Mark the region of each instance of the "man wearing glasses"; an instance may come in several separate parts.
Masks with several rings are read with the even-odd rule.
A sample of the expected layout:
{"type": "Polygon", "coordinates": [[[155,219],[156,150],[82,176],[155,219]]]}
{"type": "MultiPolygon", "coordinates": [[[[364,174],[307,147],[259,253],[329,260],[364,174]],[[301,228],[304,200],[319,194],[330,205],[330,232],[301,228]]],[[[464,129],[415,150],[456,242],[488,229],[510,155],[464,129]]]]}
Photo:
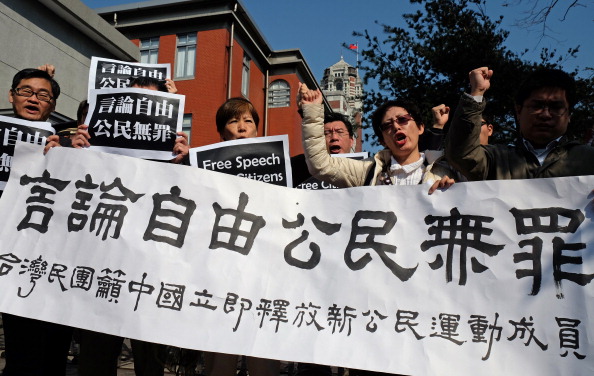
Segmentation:
{"type": "Polygon", "coordinates": [[[9,94],[9,102],[12,104],[15,117],[31,121],[47,121],[50,115],[55,110],[56,101],[60,93],[60,88],[58,84],[46,71],[31,68],[22,70],[14,76],[12,85],[9,94]]]}
{"type": "MultiPolygon", "coordinates": [[[[6,364],[2,376],[65,375],[66,361],[72,335],[72,329],[65,326],[2,313],[2,318],[4,327],[6,364]]],[[[61,92],[58,84],[46,70],[34,69],[25,69],[20,71],[14,76],[11,88],[9,92],[9,100],[13,107],[15,117],[31,121],[46,121],[55,108],[56,100],[61,92]]],[[[58,136],[49,136],[46,151],[49,147],[58,146],[58,136]]]]}
{"type": "MultiPolygon", "coordinates": [[[[324,133],[327,152],[330,154],[342,154],[351,153],[355,142],[353,126],[345,115],[339,113],[332,112],[324,114],[324,133]]],[[[305,154],[300,154],[295,156],[291,157],[292,177],[294,187],[298,187],[302,183],[311,177],[306,164],[305,154]]]]}
{"type": "Polygon", "coordinates": [[[354,137],[353,128],[349,121],[341,113],[330,113],[325,115],[324,120],[324,135],[326,140],[326,144],[329,154],[338,154],[351,153],[354,142],[354,137]]]}
{"type": "Polygon", "coordinates": [[[473,70],[469,74],[471,90],[469,94],[464,94],[457,109],[447,138],[446,155],[451,165],[461,171],[470,181],[504,179],[518,179],[589,175],[594,174],[594,148],[569,140],[566,134],[570,124],[571,112],[576,102],[576,88],[574,79],[565,72],[555,69],[539,69],[530,74],[520,86],[515,99],[516,118],[519,126],[519,136],[514,146],[500,145],[480,145],[479,136],[481,129],[481,116],[486,104],[483,96],[489,88],[493,71],[485,67],[473,70]]]}

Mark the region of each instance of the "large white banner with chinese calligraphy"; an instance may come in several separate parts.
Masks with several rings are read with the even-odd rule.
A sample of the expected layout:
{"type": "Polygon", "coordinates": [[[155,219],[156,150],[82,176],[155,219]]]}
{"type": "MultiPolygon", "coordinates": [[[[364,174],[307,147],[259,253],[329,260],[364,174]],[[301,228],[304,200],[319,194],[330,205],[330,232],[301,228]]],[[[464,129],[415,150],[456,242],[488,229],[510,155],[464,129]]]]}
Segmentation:
{"type": "Polygon", "coordinates": [[[18,144],[11,176],[0,205],[3,221],[0,231],[0,311],[118,335],[190,348],[415,375],[591,375],[594,371],[593,299],[594,255],[591,193],[594,177],[582,177],[519,181],[496,181],[456,184],[447,191],[427,195],[427,186],[386,186],[320,191],[290,189],[187,166],[171,165],[84,150],[55,148],[45,156],[34,145],[18,144]]]}

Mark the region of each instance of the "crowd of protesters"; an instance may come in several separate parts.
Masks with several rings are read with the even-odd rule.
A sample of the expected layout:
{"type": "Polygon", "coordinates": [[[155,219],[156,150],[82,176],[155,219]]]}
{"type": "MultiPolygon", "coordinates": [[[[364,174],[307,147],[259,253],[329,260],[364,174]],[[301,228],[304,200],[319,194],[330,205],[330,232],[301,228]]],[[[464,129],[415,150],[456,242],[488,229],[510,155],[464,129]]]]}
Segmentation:
{"type": "MultiPolygon", "coordinates": [[[[373,132],[384,149],[367,160],[332,158],[331,154],[351,152],[354,141],[353,127],[345,115],[324,112],[321,92],[301,84],[298,93],[299,106],[303,116],[302,131],[304,154],[293,158],[294,186],[311,176],[341,188],[369,185],[408,185],[430,183],[429,195],[437,189],[446,189],[456,182],[507,179],[524,179],[586,175],[594,174],[594,147],[569,139],[567,135],[573,108],[577,101],[575,81],[569,74],[557,69],[538,69],[526,76],[515,97],[515,114],[517,121],[518,137],[513,145],[490,145],[487,138],[493,134],[493,125],[482,116],[488,101],[488,91],[497,74],[487,67],[480,67],[469,72],[470,92],[463,94],[451,120],[450,108],[442,104],[433,108],[433,127],[428,129],[417,104],[405,98],[396,98],[381,105],[370,117],[373,132]],[[424,152],[426,148],[439,149],[445,136],[445,154],[424,152]],[[444,124],[451,122],[447,135],[443,134],[444,124]]],[[[3,313],[6,365],[3,376],[64,375],[73,329],[65,326],[11,315],[3,313]]],[[[61,89],[53,77],[54,69],[50,64],[34,69],[23,69],[15,75],[8,96],[16,118],[33,121],[46,121],[54,110],[61,89]]],[[[81,330],[79,334],[80,348],[79,375],[115,375],[123,338],[81,330]]],[[[245,98],[231,98],[222,104],[212,122],[223,141],[257,137],[259,116],[253,105],[245,98]]],[[[84,121],[88,103],[81,103],[76,124],[61,127],[61,133],[48,137],[44,152],[63,146],[82,148],[93,144],[84,121]]],[[[138,341],[133,341],[136,375],[163,375],[164,346],[138,341]]],[[[205,353],[205,374],[223,376],[236,374],[238,355],[205,353]]],[[[267,359],[247,358],[249,374],[261,376],[274,376],[280,374],[280,361],[267,359]]],[[[132,81],[132,86],[175,93],[177,89],[171,79],[164,82],[148,79],[132,81]]],[[[188,160],[189,147],[187,134],[179,132],[175,143],[173,163],[183,163],[188,160]]],[[[329,367],[302,363],[297,369],[299,375],[331,375],[329,367]]],[[[351,375],[379,375],[368,371],[350,370],[351,375]]]]}

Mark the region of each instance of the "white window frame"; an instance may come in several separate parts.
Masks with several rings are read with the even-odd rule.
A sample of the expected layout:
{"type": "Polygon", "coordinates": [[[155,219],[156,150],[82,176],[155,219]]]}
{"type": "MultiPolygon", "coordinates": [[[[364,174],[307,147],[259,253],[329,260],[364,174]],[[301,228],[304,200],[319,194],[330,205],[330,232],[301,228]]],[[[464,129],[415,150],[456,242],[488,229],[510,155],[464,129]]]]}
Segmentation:
{"type": "Polygon", "coordinates": [[[268,98],[268,108],[274,108],[289,107],[291,99],[291,88],[289,84],[286,80],[281,79],[277,79],[269,85],[268,98]]]}
{"type": "Polygon", "coordinates": [[[152,37],[140,39],[140,62],[144,64],[157,64],[158,62],[159,45],[160,41],[160,37],[152,37]]]}
{"type": "Polygon", "coordinates": [[[190,32],[192,33],[178,34],[177,37],[176,59],[175,70],[175,78],[180,79],[194,78],[195,74],[197,45],[197,32],[190,32]]]}
{"type": "Polygon", "coordinates": [[[249,94],[250,74],[250,66],[251,60],[249,56],[245,53],[244,52],[242,67],[242,73],[241,92],[244,97],[248,98],[249,94]]]}

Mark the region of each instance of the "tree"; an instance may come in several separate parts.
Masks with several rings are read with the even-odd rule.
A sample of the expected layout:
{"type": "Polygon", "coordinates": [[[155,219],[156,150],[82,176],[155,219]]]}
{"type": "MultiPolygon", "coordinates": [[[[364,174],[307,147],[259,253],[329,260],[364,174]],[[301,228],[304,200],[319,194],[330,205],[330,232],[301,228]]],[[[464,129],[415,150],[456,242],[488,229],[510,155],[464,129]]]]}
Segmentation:
{"type": "MultiPolygon", "coordinates": [[[[376,108],[390,98],[405,98],[415,101],[421,109],[425,109],[425,124],[430,125],[430,108],[442,102],[454,109],[468,82],[468,72],[477,67],[488,66],[495,71],[494,82],[488,94],[489,102],[486,114],[498,129],[494,142],[510,142],[515,136],[513,95],[518,84],[527,73],[538,66],[560,67],[560,63],[578,52],[577,48],[571,49],[565,54],[559,54],[554,50],[543,49],[539,62],[524,61],[521,55],[508,50],[504,44],[509,32],[501,28],[502,17],[492,21],[484,11],[485,0],[408,0],[412,3],[421,4],[423,9],[402,16],[408,28],[403,28],[382,24],[384,40],[372,35],[366,30],[353,35],[365,38],[367,45],[361,52],[365,85],[372,80],[378,82],[378,89],[367,90],[364,96],[364,112],[369,114],[376,108]]],[[[580,95],[587,96],[591,111],[594,95],[592,80],[579,80],[580,95]]],[[[589,117],[588,128],[593,123],[589,117]]],[[[585,121],[583,116],[579,115],[580,121],[585,121]]]]}

